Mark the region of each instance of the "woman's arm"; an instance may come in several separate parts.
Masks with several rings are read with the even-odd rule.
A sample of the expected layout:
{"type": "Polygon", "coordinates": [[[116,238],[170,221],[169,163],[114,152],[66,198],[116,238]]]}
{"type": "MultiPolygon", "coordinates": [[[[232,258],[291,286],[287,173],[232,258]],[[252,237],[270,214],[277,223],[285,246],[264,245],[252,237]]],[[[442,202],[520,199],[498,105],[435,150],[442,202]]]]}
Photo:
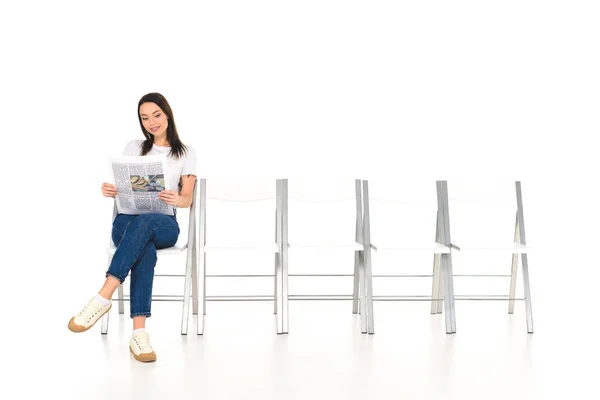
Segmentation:
{"type": "Polygon", "coordinates": [[[181,190],[179,194],[179,198],[178,202],[175,206],[182,208],[186,208],[190,207],[193,199],[193,193],[194,185],[196,181],[196,176],[189,174],[181,177],[182,186],[181,190]]]}
{"type": "Polygon", "coordinates": [[[159,194],[159,198],[161,198],[165,203],[181,208],[187,208],[191,206],[193,195],[193,190],[196,179],[196,176],[189,174],[181,177],[182,186],[181,190],[178,194],[176,191],[168,190],[164,190],[159,194]]]}

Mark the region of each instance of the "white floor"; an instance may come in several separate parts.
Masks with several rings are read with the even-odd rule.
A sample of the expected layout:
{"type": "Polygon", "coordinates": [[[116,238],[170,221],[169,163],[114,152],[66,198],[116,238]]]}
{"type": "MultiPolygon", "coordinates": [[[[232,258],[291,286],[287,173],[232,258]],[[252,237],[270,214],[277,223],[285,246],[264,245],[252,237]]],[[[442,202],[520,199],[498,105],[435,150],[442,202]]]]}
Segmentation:
{"type": "MultiPolygon", "coordinates": [[[[358,315],[352,315],[349,301],[290,301],[290,334],[277,336],[272,302],[208,302],[204,336],[195,335],[195,318],[191,319],[188,337],[180,334],[181,303],[154,302],[148,327],[159,361],[148,365],[136,362],[127,350],[132,324],[127,310],[121,317],[113,306],[108,336],[100,335],[100,325],[80,335],[67,330],[68,321],[100,287],[106,266],[104,247],[97,245],[106,233],[101,231],[98,238],[82,238],[66,258],[54,252],[54,241],[42,242],[39,248],[7,248],[3,261],[2,336],[0,399],[31,398],[50,395],[63,399],[174,399],[188,397],[212,399],[546,399],[555,398],[598,399],[598,286],[600,276],[596,254],[597,240],[592,228],[599,225],[598,217],[586,207],[574,213],[551,214],[557,206],[532,197],[529,232],[535,250],[529,258],[535,333],[527,335],[523,303],[518,301],[514,315],[508,315],[506,301],[456,301],[457,334],[446,335],[443,315],[431,315],[429,302],[375,302],[375,335],[361,335],[358,315]]],[[[485,287],[472,281],[456,278],[456,293],[482,294],[485,287]]],[[[327,287],[313,279],[302,287],[297,279],[292,289],[330,290],[343,295],[350,286],[327,287]]],[[[292,267],[314,273],[325,267],[294,255],[292,267]]],[[[427,290],[428,283],[407,283],[400,292],[427,290]]],[[[351,257],[328,265],[329,269],[353,266],[351,257]]],[[[232,285],[207,284],[207,290],[232,290],[232,285]]],[[[274,287],[271,281],[255,288],[264,293],[274,287]]],[[[510,269],[510,256],[503,256],[500,265],[510,269]]],[[[264,269],[272,271],[272,256],[265,259],[264,269]]],[[[229,261],[230,266],[246,267],[244,263],[229,261]]],[[[518,277],[518,294],[522,291],[522,276],[518,277]]],[[[234,288],[247,291],[243,281],[234,288]]],[[[424,269],[431,268],[431,260],[427,258],[424,269]]],[[[508,281],[498,283],[508,291],[508,281]]],[[[383,265],[376,261],[375,272],[383,265]]]]}
{"type": "MultiPolygon", "coordinates": [[[[290,334],[276,335],[272,303],[246,302],[212,302],[208,304],[205,336],[180,336],[181,303],[155,302],[148,326],[158,358],[157,363],[145,364],[136,362],[127,350],[131,328],[129,315],[118,316],[116,305],[112,311],[109,335],[101,335],[99,324],[86,333],[74,334],[67,330],[68,312],[82,303],[63,296],[53,317],[41,309],[46,324],[40,332],[25,328],[15,334],[3,352],[12,359],[13,370],[3,374],[7,384],[0,386],[0,398],[28,398],[33,393],[58,395],[62,398],[109,399],[171,399],[188,397],[212,399],[395,399],[566,398],[598,398],[593,394],[597,357],[593,356],[596,332],[590,330],[577,308],[566,314],[560,298],[552,299],[550,291],[540,290],[553,281],[535,280],[535,334],[526,334],[523,303],[519,303],[513,316],[507,315],[505,302],[457,302],[457,334],[445,334],[443,316],[430,316],[428,303],[376,302],[376,335],[360,334],[358,315],[351,314],[351,303],[341,301],[294,301],[290,303],[290,334]],[[595,364],[584,367],[587,357],[595,364]]],[[[189,328],[194,333],[195,322],[189,328]]]]}
{"type": "MultiPolygon", "coordinates": [[[[528,233],[535,251],[529,257],[535,333],[527,335],[523,302],[516,303],[515,315],[508,315],[506,301],[456,301],[457,334],[446,335],[443,315],[431,315],[428,302],[375,302],[375,335],[361,335],[358,316],[352,314],[349,301],[290,301],[290,334],[277,336],[272,302],[208,302],[204,336],[195,335],[195,318],[191,319],[189,336],[180,336],[181,303],[154,302],[148,327],[159,361],[146,365],[136,362],[127,350],[132,325],[128,314],[119,316],[114,306],[108,335],[100,335],[100,325],[80,335],[68,331],[67,322],[100,287],[107,260],[102,246],[97,245],[105,236],[104,230],[95,238],[82,237],[66,258],[57,255],[53,241],[41,242],[39,248],[7,248],[3,259],[2,338],[0,399],[31,398],[50,395],[63,399],[174,399],[188,397],[211,399],[548,399],[553,398],[600,399],[597,383],[599,355],[597,289],[600,276],[596,254],[597,236],[593,228],[600,223],[591,206],[553,214],[559,205],[542,201],[542,191],[533,192],[528,233]]],[[[297,279],[292,289],[344,292],[349,286],[332,287],[312,280],[302,286],[297,279]]],[[[456,294],[483,294],[484,285],[456,278],[456,294]]],[[[295,255],[291,267],[308,272],[317,272],[324,267],[295,255]]],[[[427,290],[427,283],[405,283],[400,292],[427,290]]],[[[351,257],[329,265],[329,269],[353,266],[351,257]]],[[[233,290],[232,285],[207,284],[207,290],[233,290]]],[[[255,288],[264,293],[274,287],[271,281],[255,288]]],[[[506,274],[510,266],[510,255],[500,260],[506,274]]],[[[272,271],[272,257],[265,257],[264,269],[272,271]]],[[[246,292],[245,282],[238,282],[235,288],[246,292]]],[[[382,264],[376,260],[375,273],[381,273],[382,264]]],[[[244,263],[231,261],[229,266],[246,267],[244,263]]],[[[518,296],[524,281],[518,276],[518,296]]],[[[431,268],[431,260],[427,258],[424,269],[431,268]]],[[[508,281],[498,283],[508,291],[508,281]]],[[[377,285],[376,291],[392,289],[377,285]]]]}

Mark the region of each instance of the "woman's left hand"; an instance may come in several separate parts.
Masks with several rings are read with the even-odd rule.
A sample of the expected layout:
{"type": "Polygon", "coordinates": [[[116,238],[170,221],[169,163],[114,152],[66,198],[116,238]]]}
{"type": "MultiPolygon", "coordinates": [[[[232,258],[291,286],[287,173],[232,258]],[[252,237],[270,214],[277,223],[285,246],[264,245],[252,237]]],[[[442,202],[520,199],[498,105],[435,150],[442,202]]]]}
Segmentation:
{"type": "Polygon", "coordinates": [[[159,198],[168,204],[176,207],[179,199],[179,195],[177,191],[169,190],[164,190],[159,193],[159,198]]]}

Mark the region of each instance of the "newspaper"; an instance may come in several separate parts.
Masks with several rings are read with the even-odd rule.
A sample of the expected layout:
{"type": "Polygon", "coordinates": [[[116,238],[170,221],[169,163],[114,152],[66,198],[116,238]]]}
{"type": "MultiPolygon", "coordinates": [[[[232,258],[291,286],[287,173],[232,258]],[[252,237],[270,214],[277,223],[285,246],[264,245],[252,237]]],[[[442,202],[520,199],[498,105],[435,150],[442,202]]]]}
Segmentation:
{"type": "Polygon", "coordinates": [[[114,184],[117,190],[116,202],[118,212],[124,214],[138,214],[157,213],[173,215],[173,208],[158,197],[159,193],[167,188],[165,178],[168,174],[166,155],[141,156],[127,156],[109,157],[109,162],[114,184]]]}

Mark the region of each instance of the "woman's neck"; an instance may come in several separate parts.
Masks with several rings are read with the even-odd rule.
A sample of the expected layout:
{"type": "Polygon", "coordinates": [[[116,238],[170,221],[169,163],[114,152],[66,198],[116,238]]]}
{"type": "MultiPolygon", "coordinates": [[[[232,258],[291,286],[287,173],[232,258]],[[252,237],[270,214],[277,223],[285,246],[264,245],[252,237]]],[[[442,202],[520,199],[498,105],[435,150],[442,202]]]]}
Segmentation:
{"type": "Polygon", "coordinates": [[[169,147],[169,143],[166,137],[166,135],[162,137],[154,137],[154,145],[164,147],[169,147]]]}

